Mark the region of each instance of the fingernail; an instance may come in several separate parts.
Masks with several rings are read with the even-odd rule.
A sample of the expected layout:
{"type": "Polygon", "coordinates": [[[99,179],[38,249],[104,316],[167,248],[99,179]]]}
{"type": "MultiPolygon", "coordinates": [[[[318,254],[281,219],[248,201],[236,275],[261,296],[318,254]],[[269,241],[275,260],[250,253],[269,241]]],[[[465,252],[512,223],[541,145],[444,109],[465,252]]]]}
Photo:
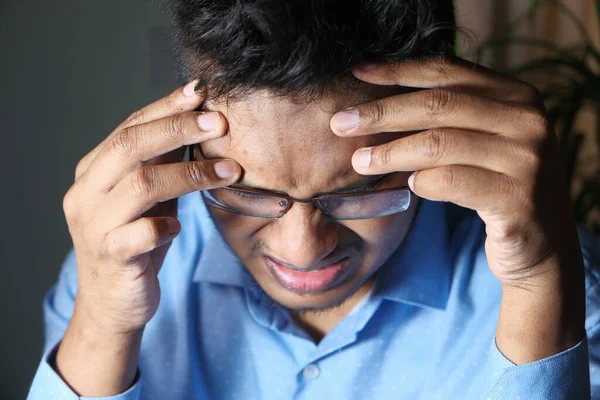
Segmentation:
{"type": "Polygon", "coordinates": [[[408,179],[408,185],[414,192],[414,179],[417,173],[416,170],[413,174],[412,173],[408,179]]]}
{"type": "Polygon", "coordinates": [[[376,68],[377,65],[375,63],[369,62],[362,62],[356,66],[356,69],[363,71],[370,71],[376,68]]]}
{"type": "Polygon", "coordinates": [[[226,179],[232,177],[236,172],[236,167],[233,162],[228,160],[223,160],[225,161],[220,161],[215,164],[214,167],[215,172],[217,176],[223,179],[226,179]]]}
{"type": "Polygon", "coordinates": [[[183,90],[183,93],[185,97],[189,97],[196,96],[195,88],[198,82],[198,80],[194,80],[186,85],[183,90]]]}
{"type": "Polygon", "coordinates": [[[210,131],[214,130],[217,124],[218,117],[216,113],[212,112],[207,112],[209,113],[203,113],[198,116],[197,119],[198,124],[201,130],[206,131],[210,131]]]}
{"type": "Polygon", "coordinates": [[[166,222],[169,236],[170,235],[174,235],[180,232],[181,226],[178,220],[174,219],[167,219],[166,222]]]}
{"type": "Polygon", "coordinates": [[[371,152],[372,148],[363,148],[358,150],[355,154],[353,158],[353,163],[355,167],[360,168],[368,168],[370,165],[371,156],[371,152]]]}
{"type": "Polygon", "coordinates": [[[332,124],[337,130],[341,131],[345,131],[350,130],[358,126],[359,122],[359,113],[358,109],[354,108],[349,108],[335,114],[332,118],[332,124]]]}

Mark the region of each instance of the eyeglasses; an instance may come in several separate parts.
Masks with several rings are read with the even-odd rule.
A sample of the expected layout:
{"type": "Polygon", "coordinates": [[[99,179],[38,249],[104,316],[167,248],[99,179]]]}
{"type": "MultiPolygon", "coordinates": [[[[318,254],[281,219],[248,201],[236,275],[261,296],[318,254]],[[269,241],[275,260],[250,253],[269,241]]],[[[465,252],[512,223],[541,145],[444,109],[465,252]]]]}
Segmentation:
{"type": "Polygon", "coordinates": [[[209,204],[219,209],[238,214],[251,217],[275,219],[281,217],[287,213],[294,203],[310,203],[324,214],[335,220],[355,220],[375,218],[406,211],[410,204],[411,192],[408,186],[397,187],[347,194],[336,194],[319,196],[309,199],[300,199],[263,190],[229,187],[225,187],[203,191],[203,196],[209,204]]]}

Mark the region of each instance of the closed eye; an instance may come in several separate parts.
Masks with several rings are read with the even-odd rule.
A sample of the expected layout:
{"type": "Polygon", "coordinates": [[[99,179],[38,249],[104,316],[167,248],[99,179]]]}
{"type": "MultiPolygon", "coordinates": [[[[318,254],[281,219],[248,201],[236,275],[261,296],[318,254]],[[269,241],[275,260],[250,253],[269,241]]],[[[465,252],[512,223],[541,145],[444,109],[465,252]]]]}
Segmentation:
{"type": "Polygon", "coordinates": [[[257,194],[241,191],[236,190],[232,190],[235,196],[242,198],[249,199],[256,199],[264,196],[259,195],[257,194]]]}
{"type": "Polygon", "coordinates": [[[357,193],[374,190],[383,185],[389,178],[393,174],[387,174],[382,176],[375,180],[357,185],[337,190],[327,194],[348,194],[357,193]]]}

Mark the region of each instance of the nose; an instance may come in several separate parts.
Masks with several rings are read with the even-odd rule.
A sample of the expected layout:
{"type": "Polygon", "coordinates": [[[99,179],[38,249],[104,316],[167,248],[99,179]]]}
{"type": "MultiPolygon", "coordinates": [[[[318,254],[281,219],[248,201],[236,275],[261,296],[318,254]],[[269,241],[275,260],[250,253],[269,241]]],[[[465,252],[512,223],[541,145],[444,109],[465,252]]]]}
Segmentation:
{"type": "Polygon", "coordinates": [[[338,243],[338,231],[333,222],[319,211],[310,205],[295,203],[287,213],[272,224],[273,229],[270,234],[269,246],[273,253],[272,255],[282,261],[292,266],[303,269],[312,267],[316,265],[334,251],[338,243]]]}

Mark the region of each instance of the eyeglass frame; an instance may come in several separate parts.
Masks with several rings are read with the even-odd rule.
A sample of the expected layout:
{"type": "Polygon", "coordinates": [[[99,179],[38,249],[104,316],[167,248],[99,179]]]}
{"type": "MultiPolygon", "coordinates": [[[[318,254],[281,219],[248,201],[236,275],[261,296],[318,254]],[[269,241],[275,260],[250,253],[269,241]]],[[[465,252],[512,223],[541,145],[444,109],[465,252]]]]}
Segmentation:
{"type": "Polygon", "coordinates": [[[322,195],[307,199],[301,199],[281,193],[258,189],[231,187],[226,186],[218,188],[201,191],[203,197],[208,201],[210,205],[219,209],[236,214],[250,217],[268,219],[278,219],[284,216],[290,210],[294,203],[311,204],[325,215],[334,220],[359,220],[377,218],[406,211],[404,210],[378,216],[361,218],[345,218],[339,219],[333,217],[319,205],[318,201],[325,199],[333,199],[359,197],[374,194],[390,192],[394,191],[407,190],[409,194],[409,202],[407,209],[410,205],[413,193],[408,185],[390,188],[371,190],[367,191],[347,193],[335,193],[322,195]],[[287,205],[281,215],[272,217],[252,215],[230,208],[223,206],[206,197],[205,192],[222,189],[232,190],[283,199],[287,201],[287,205]]]}

